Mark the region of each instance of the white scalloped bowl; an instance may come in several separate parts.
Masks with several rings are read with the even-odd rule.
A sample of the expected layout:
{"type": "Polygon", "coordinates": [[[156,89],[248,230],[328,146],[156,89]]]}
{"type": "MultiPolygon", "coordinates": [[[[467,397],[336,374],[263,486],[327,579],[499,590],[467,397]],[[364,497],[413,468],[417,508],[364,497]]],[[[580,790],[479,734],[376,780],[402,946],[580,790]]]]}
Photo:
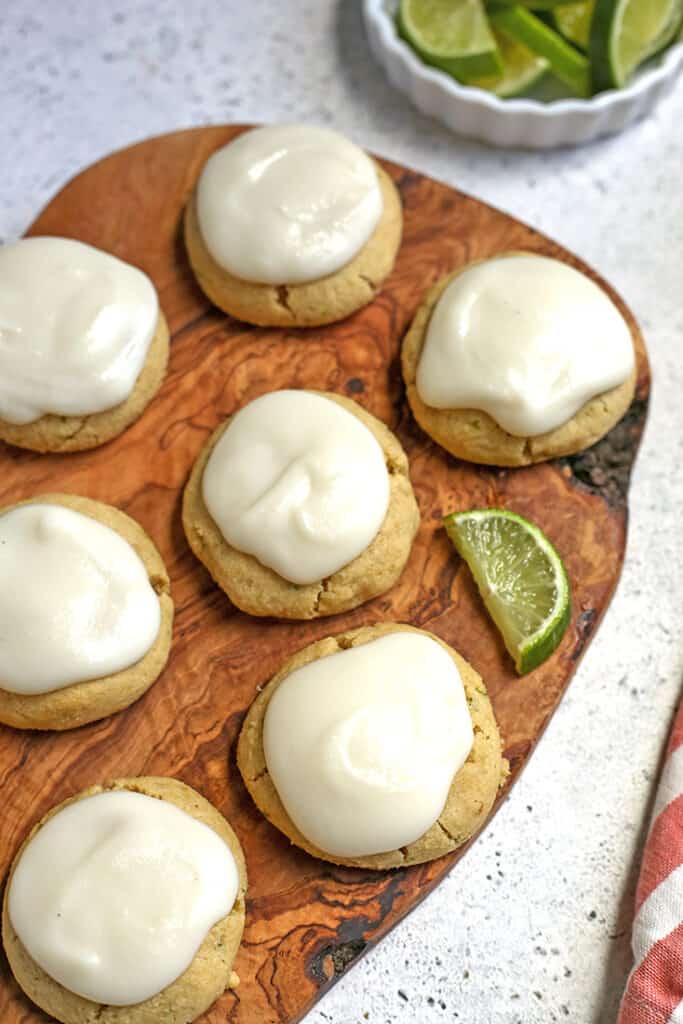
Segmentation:
{"type": "Polygon", "coordinates": [[[398,35],[395,24],[395,14],[399,0],[363,0],[363,11],[369,42],[374,55],[395,87],[406,94],[420,111],[441,121],[455,132],[499,146],[541,149],[586,143],[605,135],[616,133],[648,114],[662,96],[672,88],[683,63],[683,42],[678,42],[667,50],[659,60],[637,75],[627,88],[600,93],[589,100],[563,99],[546,102],[525,98],[503,99],[479,89],[464,86],[445,73],[426,65],[398,35]]]}

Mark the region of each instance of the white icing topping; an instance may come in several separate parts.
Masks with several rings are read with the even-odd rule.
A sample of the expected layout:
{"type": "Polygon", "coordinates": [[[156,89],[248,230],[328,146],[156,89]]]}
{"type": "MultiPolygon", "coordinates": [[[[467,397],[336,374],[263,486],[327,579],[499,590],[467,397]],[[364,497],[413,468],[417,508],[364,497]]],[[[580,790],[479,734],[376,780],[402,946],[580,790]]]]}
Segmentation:
{"type": "Polygon", "coordinates": [[[368,241],[382,214],[383,202],[376,169],[370,157],[348,140],[330,129],[298,124],[268,126],[246,132],[208,158],[197,187],[197,212],[202,239],[217,263],[234,275],[248,281],[278,285],[300,283],[318,279],[338,270],[352,259],[368,241]]]}
{"type": "Polygon", "coordinates": [[[397,632],[312,662],[288,675],[275,691],[266,711],[263,738],[267,769],[289,817],[308,840],[331,855],[351,858],[399,849],[422,836],[437,819],[444,806],[453,777],[465,761],[473,743],[473,729],[461,678],[453,661],[443,647],[427,636],[406,632],[397,632]]]}
{"type": "Polygon", "coordinates": [[[231,911],[238,891],[238,872],[230,849],[217,833],[171,803],[142,794],[123,790],[105,792],[73,802],[50,818],[29,842],[19,860],[9,888],[9,916],[22,945],[45,972],[70,991],[98,1003],[119,1006],[140,1003],[164,989],[187,969],[211,927],[231,911]]]}
{"type": "Polygon", "coordinates": [[[78,682],[106,676],[135,664],[151,648],[159,632],[161,615],[159,599],[150,583],[145,566],[133,547],[115,531],[90,517],[62,506],[37,502],[19,507],[0,515],[0,687],[13,693],[32,694],[49,692],[78,682]]]}
{"type": "Polygon", "coordinates": [[[350,562],[371,543],[381,526],[389,504],[389,479],[381,447],[369,430],[352,414],[329,399],[306,391],[282,390],[259,397],[236,414],[212,452],[205,469],[202,483],[204,503],[229,545],[251,555],[292,583],[306,584],[322,580],[350,562]]]}
{"type": "Polygon", "coordinates": [[[109,409],[124,401],[131,393],[145,361],[159,316],[157,294],[149,278],[136,268],[96,248],[65,238],[35,237],[0,247],[0,418],[17,425],[32,422],[47,414],[84,416],[109,409]]]}
{"type": "Polygon", "coordinates": [[[474,409],[486,411],[508,433],[523,437],[540,435],[569,421],[588,400],[624,382],[634,368],[634,349],[628,325],[606,293],[586,276],[560,261],[528,254],[514,255],[491,259],[467,269],[447,286],[432,313],[417,372],[417,392],[427,405],[441,409],[474,409]]]}

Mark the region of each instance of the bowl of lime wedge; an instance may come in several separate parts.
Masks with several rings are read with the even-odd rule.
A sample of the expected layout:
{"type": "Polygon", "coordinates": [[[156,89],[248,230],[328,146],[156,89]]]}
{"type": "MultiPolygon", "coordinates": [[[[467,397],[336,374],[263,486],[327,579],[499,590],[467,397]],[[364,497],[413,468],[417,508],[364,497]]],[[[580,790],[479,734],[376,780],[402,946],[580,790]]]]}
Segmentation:
{"type": "Polygon", "coordinates": [[[422,112],[438,119],[456,132],[500,146],[542,148],[585,143],[619,131],[648,114],[663,95],[671,89],[683,65],[683,0],[363,0],[364,18],[371,49],[395,87],[403,91],[422,112]]]}

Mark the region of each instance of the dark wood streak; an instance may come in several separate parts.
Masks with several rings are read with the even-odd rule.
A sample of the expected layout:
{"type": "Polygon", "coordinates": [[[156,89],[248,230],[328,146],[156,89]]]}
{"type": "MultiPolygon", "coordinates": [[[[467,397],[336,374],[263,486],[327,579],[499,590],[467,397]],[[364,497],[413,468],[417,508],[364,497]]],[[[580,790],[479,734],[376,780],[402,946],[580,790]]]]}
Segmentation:
{"type": "MultiPolygon", "coordinates": [[[[119,505],[140,521],[158,545],[169,567],[177,609],[172,656],[162,677],[136,705],[112,719],[62,735],[28,735],[0,728],[4,838],[0,856],[2,875],[33,820],[72,793],[113,776],[146,772],[177,776],[205,794],[230,819],[246,850],[250,883],[245,940],[236,962],[241,987],[220,999],[204,1018],[209,1024],[293,1024],[328,986],[437,885],[466,849],[434,863],[383,875],[332,867],[297,851],[258,814],[243,788],[233,756],[243,710],[289,654],[320,637],[365,623],[397,619],[428,628],[461,650],[486,679],[512,765],[511,786],[529,758],[607,606],[621,569],[627,514],[611,483],[617,474],[623,495],[645,419],[650,380],[645,350],[631,314],[615,293],[578,259],[522,223],[415,172],[383,163],[402,191],[406,229],[396,268],[376,301],[341,324],[318,330],[261,330],[240,324],[211,308],[194,283],[179,236],[182,207],[204,160],[239,129],[213,126],[154,139],[108,157],[72,181],[43,211],[29,233],[73,235],[143,267],[156,282],[174,338],[166,385],[137,424],[101,450],[65,456],[39,456],[0,446],[0,504],[7,504],[48,489],[77,492],[119,505]],[[180,493],[198,451],[221,419],[254,396],[282,386],[325,388],[348,393],[396,430],[408,452],[423,522],[405,573],[390,593],[335,619],[302,624],[250,619],[233,609],[189,552],[180,523],[180,493]],[[439,276],[469,260],[520,247],[558,257],[591,274],[613,297],[632,325],[638,349],[638,400],[622,426],[588,455],[514,472],[463,464],[437,448],[415,424],[406,408],[398,361],[399,341],[426,290],[439,276]],[[482,506],[507,506],[539,522],[565,558],[574,595],[574,619],[556,655],[530,675],[518,680],[466,568],[452,551],[440,525],[445,511],[482,506]]],[[[35,1024],[47,1020],[23,998],[1,964],[0,1019],[5,1024],[35,1024]]]]}
{"type": "Polygon", "coordinates": [[[638,393],[630,409],[620,423],[605,437],[590,449],[563,460],[570,468],[577,485],[601,496],[613,506],[626,506],[633,456],[633,445],[638,443],[646,414],[649,395],[642,397],[638,393]]]}

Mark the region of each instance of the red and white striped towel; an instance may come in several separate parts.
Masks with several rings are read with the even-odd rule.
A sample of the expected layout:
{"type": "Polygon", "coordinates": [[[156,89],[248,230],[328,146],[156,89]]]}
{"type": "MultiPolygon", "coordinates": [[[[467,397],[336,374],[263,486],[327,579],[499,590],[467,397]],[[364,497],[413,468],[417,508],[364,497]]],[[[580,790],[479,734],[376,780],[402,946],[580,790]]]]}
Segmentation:
{"type": "Polygon", "coordinates": [[[634,967],[629,977],[619,1013],[618,1024],[683,1024],[683,703],[676,714],[657,794],[650,830],[645,848],[637,890],[632,942],[634,957],[634,967]]]}

